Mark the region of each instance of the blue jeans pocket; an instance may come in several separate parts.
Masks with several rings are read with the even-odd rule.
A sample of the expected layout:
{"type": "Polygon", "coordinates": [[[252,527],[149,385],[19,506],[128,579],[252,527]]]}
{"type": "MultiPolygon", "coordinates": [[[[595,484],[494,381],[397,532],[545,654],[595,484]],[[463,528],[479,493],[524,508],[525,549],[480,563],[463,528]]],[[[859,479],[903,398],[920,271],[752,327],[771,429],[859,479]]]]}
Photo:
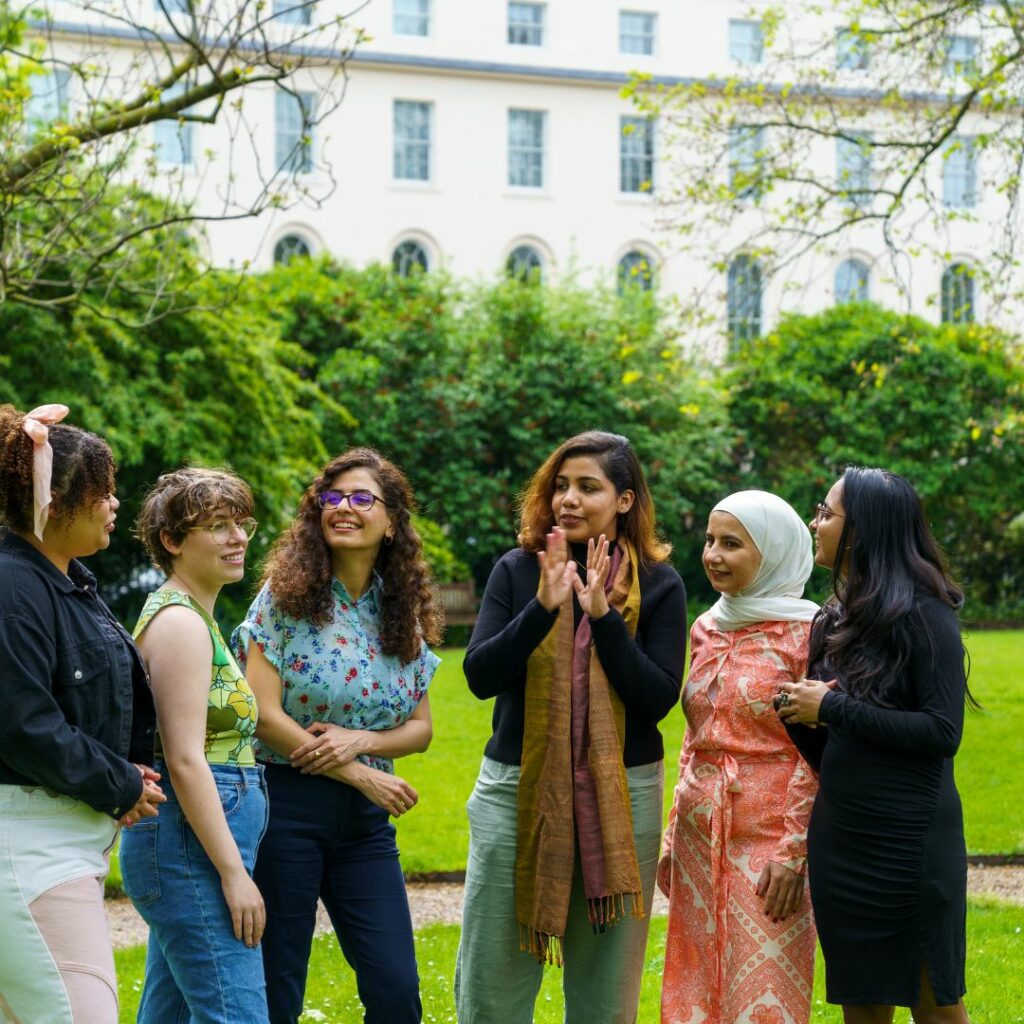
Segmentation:
{"type": "Polygon", "coordinates": [[[216,779],[216,786],[225,817],[231,815],[242,803],[244,788],[240,783],[229,782],[216,779]]]}
{"type": "Polygon", "coordinates": [[[161,896],[157,846],[158,821],[139,822],[121,834],[120,863],[126,893],[136,906],[143,906],[155,902],[161,896]]]}

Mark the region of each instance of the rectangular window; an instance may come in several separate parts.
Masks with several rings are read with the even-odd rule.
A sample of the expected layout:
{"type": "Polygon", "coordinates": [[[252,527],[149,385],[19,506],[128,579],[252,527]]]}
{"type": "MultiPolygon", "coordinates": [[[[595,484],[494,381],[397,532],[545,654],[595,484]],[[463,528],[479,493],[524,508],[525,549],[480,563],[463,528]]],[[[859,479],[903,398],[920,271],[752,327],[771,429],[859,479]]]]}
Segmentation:
{"type": "Polygon", "coordinates": [[[510,109],[508,113],[508,182],[510,186],[540,188],[544,186],[544,145],[546,113],[541,111],[510,109]]]}
{"type": "Polygon", "coordinates": [[[301,92],[294,94],[279,91],[276,96],[275,127],[275,146],[276,164],[279,169],[294,173],[310,173],[313,169],[313,129],[311,123],[315,108],[315,93],[301,92]]]}
{"type": "MultiPolygon", "coordinates": [[[[194,164],[195,154],[195,123],[183,122],[176,119],[153,122],[153,134],[156,156],[159,163],[164,165],[187,166],[194,164]]],[[[164,100],[176,99],[183,93],[185,86],[180,82],[163,94],[164,100]]]]}
{"type": "Polygon", "coordinates": [[[944,74],[949,78],[970,76],[977,72],[977,56],[978,42],[976,38],[967,36],[951,36],[945,38],[944,45],[945,52],[944,67],[944,74]]]}
{"type": "Polygon", "coordinates": [[[515,45],[540,46],[544,44],[545,3],[517,2],[510,0],[508,7],[508,43],[515,45]]]}
{"type": "Polygon", "coordinates": [[[393,30],[395,34],[406,35],[429,36],[430,12],[430,0],[393,0],[393,30]]]}
{"type": "Polygon", "coordinates": [[[310,26],[312,13],[311,4],[305,0],[273,0],[273,16],[277,21],[310,26]]]}
{"type": "Polygon", "coordinates": [[[33,135],[41,128],[55,122],[67,120],[69,109],[68,100],[70,81],[70,70],[63,68],[55,68],[44,73],[32,76],[29,81],[31,95],[27,103],[26,114],[29,136],[33,135]]]}
{"type": "Polygon", "coordinates": [[[764,143],[764,128],[755,126],[734,126],[729,128],[729,161],[730,185],[739,199],[756,199],[760,193],[760,177],[763,163],[764,143]]]}
{"type": "Polygon", "coordinates": [[[763,58],[763,32],[761,23],[757,21],[743,20],[729,20],[729,55],[732,60],[744,64],[760,64],[763,58]]]}
{"type": "Polygon", "coordinates": [[[867,40],[857,32],[849,29],[841,29],[836,36],[836,65],[838,70],[867,70],[870,62],[869,48],[867,40]]]}
{"type": "Polygon", "coordinates": [[[629,11],[619,11],[619,48],[621,53],[653,55],[655,50],[656,13],[629,11]]]}
{"type": "Polygon", "coordinates": [[[965,137],[954,137],[944,146],[943,181],[943,199],[945,207],[954,208],[974,208],[977,200],[977,155],[974,139],[965,137]]]}
{"type": "Polygon", "coordinates": [[[620,120],[620,191],[624,193],[635,193],[650,192],[653,187],[654,155],[654,122],[646,118],[623,116],[620,120]]]}
{"type": "Polygon", "coordinates": [[[153,0],[154,8],[171,13],[190,13],[189,0],[153,0]]]}
{"type": "Polygon", "coordinates": [[[393,174],[396,179],[426,181],[430,179],[430,160],[431,104],[426,102],[394,101],[394,141],[393,174]]]}
{"type": "Polygon", "coordinates": [[[871,134],[861,133],[837,140],[837,182],[839,189],[846,193],[845,198],[849,204],[859,209],[863,209],[870,205],[872,197],[870,193],[872,187],[871,176],[871,134]]]}

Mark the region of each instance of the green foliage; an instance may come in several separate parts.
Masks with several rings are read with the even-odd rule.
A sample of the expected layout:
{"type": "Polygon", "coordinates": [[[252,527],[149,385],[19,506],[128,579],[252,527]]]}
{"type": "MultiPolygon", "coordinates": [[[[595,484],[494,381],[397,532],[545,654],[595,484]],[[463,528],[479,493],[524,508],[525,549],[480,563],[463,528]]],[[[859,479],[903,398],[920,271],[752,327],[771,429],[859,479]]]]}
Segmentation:
{"type": "Polygon", "coordinates": [[[996,331],[976,325],[938,327],[865,304],[853,304],[816,315],[787,317],[773,334],[741,347],[725,377],[732,421],[741,437],[737,453],[750,485],[776,490],[807,514],[847,464],[879,465],[907,476],[921,495],[934,530],[968,592],[969,608],[977,615],[1024,615],[1020,579],[1024,564],[1020,549],[1002,537],[1010,521],[1024,509],[1024,420],[1021,414],[1024,372],[1019,350],[996,331]]]}
{"type": "Polygon", "coordinates": [[[413,524],[423,543],[424,557],[431,569],[435,582],[441,583],[465,581],[471,576],[468,566],[454,554],[451,544],[442,527],[430,520],[421,516],[413,516],[413,524]]]}

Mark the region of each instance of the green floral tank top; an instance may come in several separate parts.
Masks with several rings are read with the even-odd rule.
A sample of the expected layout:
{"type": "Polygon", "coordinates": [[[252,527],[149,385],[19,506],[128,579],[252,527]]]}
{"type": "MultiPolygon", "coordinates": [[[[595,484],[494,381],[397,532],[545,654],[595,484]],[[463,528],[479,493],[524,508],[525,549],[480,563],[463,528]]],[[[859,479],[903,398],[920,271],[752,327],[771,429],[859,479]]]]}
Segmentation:
{"type": "MultiPolygon", "coordinates": [[[[255,764],[253,741],[258,715],[255,697],[223,638],[216,622],[189,594],[175,590],[160,590],[149,594],[132,636],[137,640],[158,612],[169,605],[181,605],[191,609],[201,616],[209,630],[213,646],[213,656],[208,704],[205,749],[206,761],[211,764],[250,766],[255,764]]],[[[161,740],[158,732],[156,739],[156,757],[163,757],[161,740]]]]}

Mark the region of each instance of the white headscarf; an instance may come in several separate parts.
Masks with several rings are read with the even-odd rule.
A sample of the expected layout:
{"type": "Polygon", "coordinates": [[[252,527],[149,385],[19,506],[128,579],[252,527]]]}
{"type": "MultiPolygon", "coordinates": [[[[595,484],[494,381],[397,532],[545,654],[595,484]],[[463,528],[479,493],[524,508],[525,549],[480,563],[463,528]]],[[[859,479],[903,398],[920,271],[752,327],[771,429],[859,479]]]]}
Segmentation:
{"type": "Polygon", "coordinates": [[[812,542],[808,528],[790,505],[777,495],[758,490],[746,490],[732,494],[718,503],[712,511],[726,512],[736,517],[749,533],[762,558],[758,572],[753,581],[738,596],[722,595],[711,610],[717,628],[724,631],[736,630],[763,621],[811,621],[819,609],[816,604],[801,597],[813,567],[812,542]]]}

